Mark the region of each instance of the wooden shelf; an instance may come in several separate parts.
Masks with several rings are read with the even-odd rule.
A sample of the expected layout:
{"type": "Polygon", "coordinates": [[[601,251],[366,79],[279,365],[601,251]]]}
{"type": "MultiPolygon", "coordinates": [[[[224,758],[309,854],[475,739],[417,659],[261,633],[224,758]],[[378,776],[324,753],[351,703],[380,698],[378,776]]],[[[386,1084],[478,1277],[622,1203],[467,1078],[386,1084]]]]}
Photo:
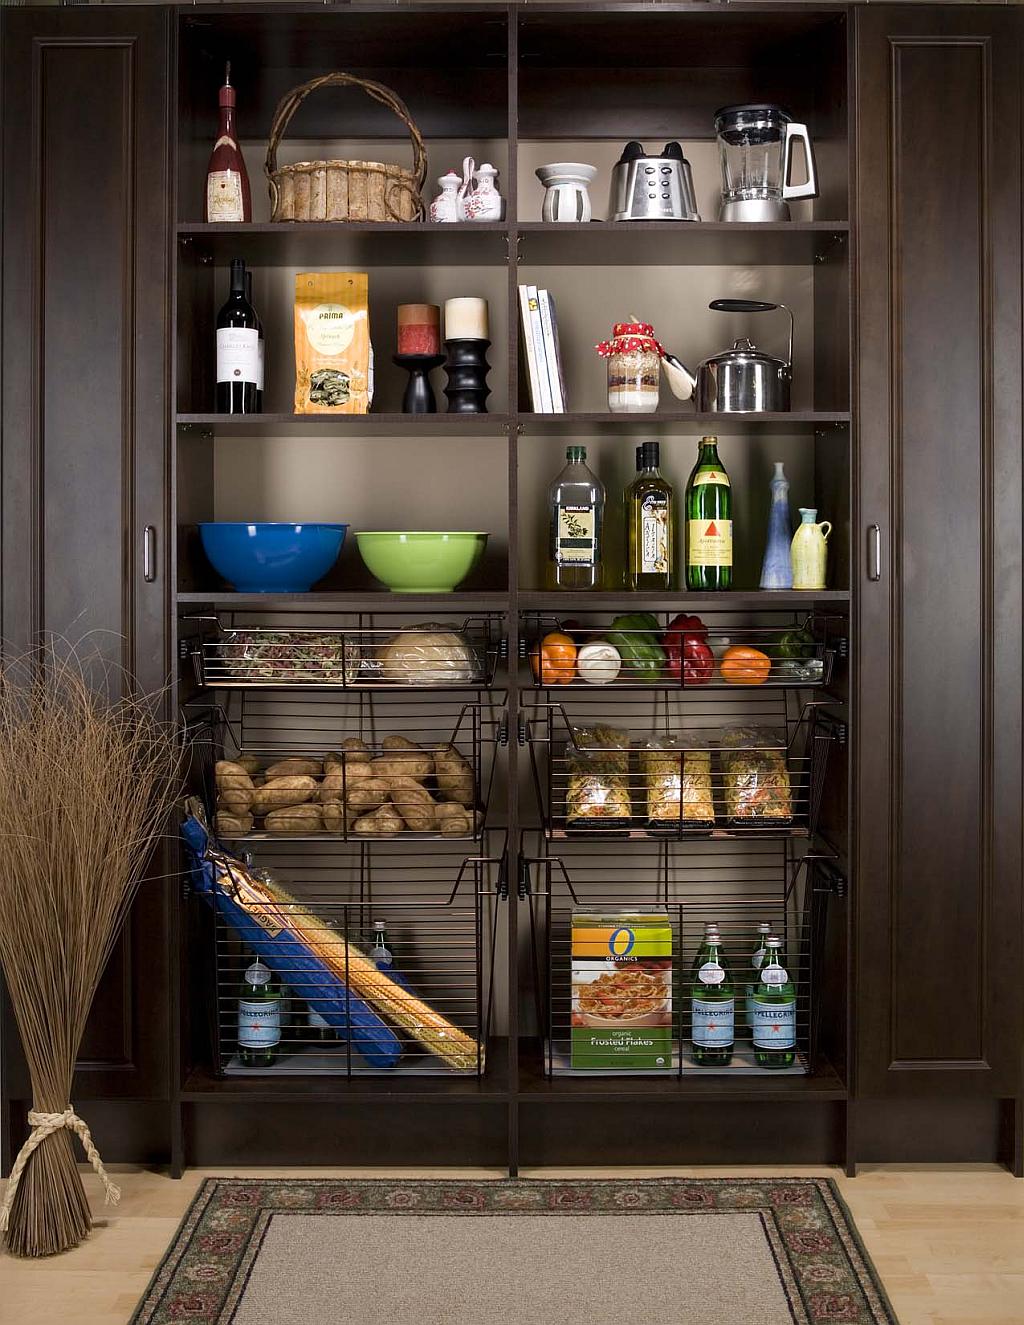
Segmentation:
{"type": "Polygon", "coordinates": [[[754,223],[748,222],[594,221],[587,223],[519,222],[514,231],[521,238],[520,257],[523,265],[683,265],[807,265],[847,242],[849,231],[848,221],[776,222],[754,223]]]}
{"type": "Polygon", "coordinates": [[[551,414],[520,412],[516,418],[524,433],[568,434],[583,428],[598,428],[647,435],[652,429],[671,428],[710,429],[721,435],[752,434],[767,432],[796,432],[813,434],[820,430],[842,432],[851,422],[850,411],[828,411],[800,410],[752,414],[734,413],[699,413],[689,408],[660,410],[650,414],[630,413],[586,412],[551,414]]]}
{"type": "Polygon", "coordinates": [[[184,222],[176,226],[179,253],[193,251],[223,265],[235,257],[243,257],[253,266],[302,266],[308,264],[335,266],[345,263],[391,266],[456,265],[507,265],[510,226],[505,222],[444,225],[427,222],[215,223],[184,222]]]}
{"type": "Polygon", "coordinates": [[[664,592],[637,592],[624,590],[593,591],[521,590],[518,595],[518,606],[523,609],[591,608],[596,611],[605,611],[634,606],[670,611],[738,611],[793,610],[825,603],[837,604],[850,602],[849,590],[795,591],[731,590],[713,594],[686,591],[664,592]]]}
{"type": "Polygon", "coordinates": [[[177,413],[176,425],[184,430],[209,432],[216,436],[277,434],[297,436],[321,436],[328,432],[346,436],[414,436],[420,434],[442,435],[449,433],[461,436],[505,434],[512,425],[511,417],[504,414],[443,414],[371,413],[364,415],[340,415],[277,413],[230,415],[211,413],[177,413]]]}
{"type": "Polygon", "coordinates": [[[497,1061],[482,1077],[458,1076],[395,1075],[391,1076],[359,1075],[352,1078],[289,1074],[283,1071],[262,1076],[232,1075],[220,1077],[201,1069],[195,1069],[185,1078],[180,1095],[182,1101],[213,1104],[262,1103],[338,1104],[348,1102],[382,1103],[397,1102],[412,1104],[466,1102],[503,1104],[510,1098],[504,1052],[493,1054],[497,1061]]]}

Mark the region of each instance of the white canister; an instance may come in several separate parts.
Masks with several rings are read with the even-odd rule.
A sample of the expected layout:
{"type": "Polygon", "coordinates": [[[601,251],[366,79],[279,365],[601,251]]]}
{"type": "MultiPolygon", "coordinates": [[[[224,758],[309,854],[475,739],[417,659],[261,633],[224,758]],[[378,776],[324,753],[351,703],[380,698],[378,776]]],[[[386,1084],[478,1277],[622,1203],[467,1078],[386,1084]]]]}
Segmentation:
{"type": "Polygon", "coordinates": [[[588,189],[597,172],[595,167],[582,163],[552,163],[536,169],[535,174],[546,189],[542,206],[542,219],[546,222],[567,222],[572,223],[589,222],[592,218],[592,207],[588,189]]]}

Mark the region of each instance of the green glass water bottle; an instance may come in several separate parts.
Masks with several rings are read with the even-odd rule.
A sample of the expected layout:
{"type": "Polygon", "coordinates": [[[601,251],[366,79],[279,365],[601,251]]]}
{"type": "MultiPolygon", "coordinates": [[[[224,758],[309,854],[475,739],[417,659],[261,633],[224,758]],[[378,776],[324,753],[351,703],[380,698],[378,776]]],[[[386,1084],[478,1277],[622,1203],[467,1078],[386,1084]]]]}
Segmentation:
{"type": "Polygon", "coordinates": [[[751,960],[752,973],[748,973],[745,992],[746,997],[745,1001],[746,1023],[747,1027],[752,1029],[754,1024],[753,1003],[758,984],[760,971],[765,961],[767,952],[766,941],[771,932],[771,926],[767,923],[760,923],[758,927],[758,934],[751,960]]]}
{"type": "Polygon", "coordinates": [[[717,454],[717,437],[705,436],[700,440],[698,459],[689,479],[686,492],[687,546],[686,580],[688,589],[705,591],[728,590],[732,585],[733,547],[730,480],[717,454]]]}
{"type": "Polygon", "coordinates": [[[271,1067],[277,1058],[281,1039],[281,996],[279,986],[273,982],[271,970],[258,959],[245,970],[239,994],[238,1009],[238,1043],[240,1062],[249,1067],[271,1067]]]}
{"type": "Polygon", "coordinates": [[[762,1068],[777,1069],[793,1066],[795,1059],[796,1031],[796,991],[787,969],[782,951],[782,940],[776,937],[768,937],[766,941],[766,959],[761,969],[759,982],[753,1001],[753,1043],[757,1064],[762,1068]]]}
{"type": "Polygon", "coordinates": [[[691,1029],[693,1062],[700,1066],[726,1066],[731,1062],[734,1044],[735,1016],[735,988],[722,949],[720,935],[713,933],[707,937],[705,959],[698,968],[691,990],[691,1029]]]}

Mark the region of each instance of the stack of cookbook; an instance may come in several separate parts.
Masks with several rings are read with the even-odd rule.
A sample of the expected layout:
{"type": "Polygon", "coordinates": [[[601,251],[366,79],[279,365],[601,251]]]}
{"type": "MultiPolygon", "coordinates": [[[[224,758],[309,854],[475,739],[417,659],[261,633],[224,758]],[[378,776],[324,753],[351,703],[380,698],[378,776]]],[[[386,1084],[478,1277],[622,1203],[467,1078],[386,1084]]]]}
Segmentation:
{"type": "Polygon", "coordinates": [[[567,411],[567,400],[559,344],[557,319],[554,301],[548,290],[531,285],[519,285],[519,291],[521,328],[532,410],[538,413],[563,413],[567,411]]]}

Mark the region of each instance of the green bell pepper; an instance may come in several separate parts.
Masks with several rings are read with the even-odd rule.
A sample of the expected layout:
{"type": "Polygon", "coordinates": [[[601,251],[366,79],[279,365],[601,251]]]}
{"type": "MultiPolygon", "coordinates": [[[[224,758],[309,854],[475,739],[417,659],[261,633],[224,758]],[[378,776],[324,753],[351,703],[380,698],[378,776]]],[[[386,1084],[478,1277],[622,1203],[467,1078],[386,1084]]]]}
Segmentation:
{"type": "Polygon", "coordinates": [[[813,636],[806,628],[794,628],[786,631],[780,637],[776,650],[778,658],[800,660],[815,657],[815,641],[813,636]]]}
{"type": "Polygon", "coordinates": [[[623,669],[622,679],[649,682],[667,679],[667,660],[665,652],[659,641],[661,627],[654,614],[637,612],[619,615],[612,620],[611,627],[604,637],[618,650],[622,659],[623,669]]]}

